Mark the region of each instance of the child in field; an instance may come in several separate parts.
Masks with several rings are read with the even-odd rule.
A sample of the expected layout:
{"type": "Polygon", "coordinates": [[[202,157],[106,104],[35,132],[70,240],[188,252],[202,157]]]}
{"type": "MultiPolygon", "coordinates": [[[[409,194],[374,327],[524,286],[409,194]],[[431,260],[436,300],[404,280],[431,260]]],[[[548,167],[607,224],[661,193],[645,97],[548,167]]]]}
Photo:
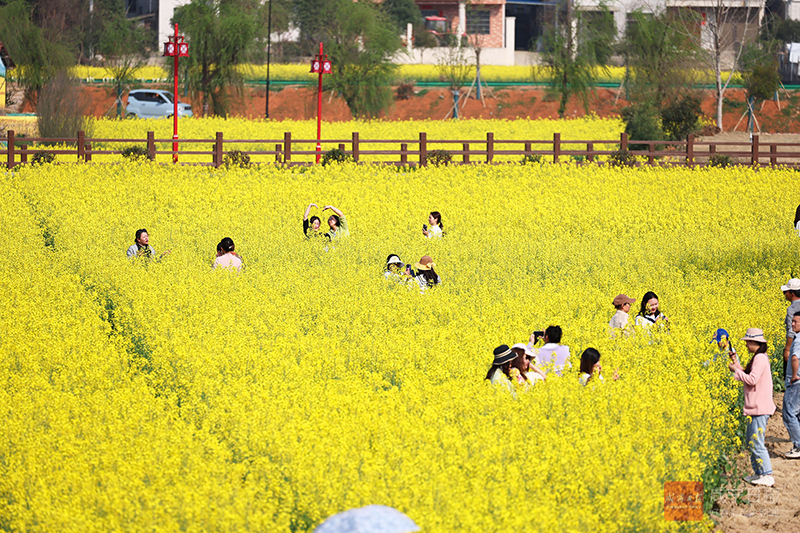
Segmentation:
{"type": "Polygon", "coordinates": [[[744,480],[754,485],[773,486],[774,482],[769,454],[764,444],[767,421],[776,409],[772,396],[773,386],[769,359],[767,355],[767,343],[760,328],[749,328],[743,339],[749,352],[753,354],[746,367],[742,368],[737,358],[733,357],[729,365],[730,370],[734,372],[734,379],[744,383],[744,416],[749,418],[746,431],[746,439],[751,452],[751,463],[755,475],[745,477],[744,480]]]}
{"type": "Polygon", "coordinates": [[[235,253],[235,245],[231,238],[227,237],[221,240],[217,247],[217,255],[212,268],[235,268],[239,271],[241,271],[242,265],[242,261],[239,255],[235,253]]]}
{"type": "Polygon", "coordinates": [[[428,238],[441,238],[443,234],[443,225],[441,221],[441,215],[438,211],[430,212],[428,220],[430,224],[430,228],[423,224],[423,234],[428,238]]]}

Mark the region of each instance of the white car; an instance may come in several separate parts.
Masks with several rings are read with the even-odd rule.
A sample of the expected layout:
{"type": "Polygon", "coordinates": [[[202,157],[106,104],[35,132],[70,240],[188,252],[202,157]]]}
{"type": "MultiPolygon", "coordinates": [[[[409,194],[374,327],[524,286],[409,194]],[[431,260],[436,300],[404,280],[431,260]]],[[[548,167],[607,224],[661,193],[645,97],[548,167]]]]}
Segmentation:
{"type": "MultiPolygon", "coordinates": [[[[173,96],[171,92],[161,90],[141,89],[129,91],[126,112],[128,118],[157,118],[172,117],[174,112],[173,96]]],[[[191,106],[188,104],[178,102],[178,117],[191,117],[192,113],[191,106]]]]}

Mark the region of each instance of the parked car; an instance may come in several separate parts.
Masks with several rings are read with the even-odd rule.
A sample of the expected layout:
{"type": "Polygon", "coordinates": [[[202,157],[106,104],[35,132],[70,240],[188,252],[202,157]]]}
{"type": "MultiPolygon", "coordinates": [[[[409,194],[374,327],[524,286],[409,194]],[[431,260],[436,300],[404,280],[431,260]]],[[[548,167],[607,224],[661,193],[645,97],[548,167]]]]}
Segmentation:
{"type": "MultiPolygon", "coordinates": [[[[126,113],[129,118],[155,118],[172,117],[174,112],[173,96],[171,92],[160,90],[143,89],[130,91],[128,95],[128,100],[126,108],[126,113]]],[[[192,113],[191,106],[188,104],[178,102],[178,117],[191,117],[192,113]]]]}

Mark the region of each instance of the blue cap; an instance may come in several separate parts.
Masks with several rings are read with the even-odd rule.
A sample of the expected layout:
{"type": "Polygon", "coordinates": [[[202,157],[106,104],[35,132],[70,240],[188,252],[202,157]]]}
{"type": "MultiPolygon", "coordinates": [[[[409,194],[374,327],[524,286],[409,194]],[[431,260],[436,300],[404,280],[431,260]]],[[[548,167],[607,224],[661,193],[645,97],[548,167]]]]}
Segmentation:
{"type": "Polygon", "coordinates": [[[717,329],[711,342],[712,343],[717,342],[717,343],[721,342],[722,338],[722,337],[729,338],[729,336],[728,332],[724,329],[719,328],[721,329],[717,329]]]}

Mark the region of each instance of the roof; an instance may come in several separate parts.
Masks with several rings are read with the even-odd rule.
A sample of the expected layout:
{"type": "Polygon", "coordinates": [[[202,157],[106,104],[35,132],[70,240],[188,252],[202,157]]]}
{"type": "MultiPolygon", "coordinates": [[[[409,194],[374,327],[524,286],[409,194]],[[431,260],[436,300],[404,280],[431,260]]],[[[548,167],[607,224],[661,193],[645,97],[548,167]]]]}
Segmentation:
{"type": "Polygon", "coordinates": [[[2,41],[0,41],[0,59],[5,67],[7,69],[11,69],[16,67],[15,63],[13,62],[7,49],[2,41]]]}

